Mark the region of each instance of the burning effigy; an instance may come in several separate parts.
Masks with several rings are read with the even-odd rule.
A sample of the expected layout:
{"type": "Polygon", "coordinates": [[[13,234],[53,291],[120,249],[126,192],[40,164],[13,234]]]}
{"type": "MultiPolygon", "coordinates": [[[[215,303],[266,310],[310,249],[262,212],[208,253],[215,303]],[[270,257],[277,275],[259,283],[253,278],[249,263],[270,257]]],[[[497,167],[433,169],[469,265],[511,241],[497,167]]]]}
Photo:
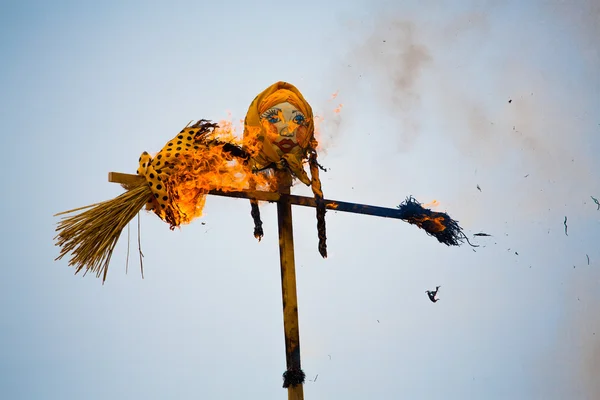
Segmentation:
{"type": "MultiPolygon", "coordinates": [[[[77,273],[82,270],[94,273],[105,280],[111,256],[122,231],[143,208],[154,213],[174,229],[201,216],[207,194],[212,190],[227,192],[257,190],[274,192],[278,189],[276,177],[269,170],[286,170],[303,183],[312,187],[316,202],[320,254],[326,258],[325,209],[319,174],[313,116],[311,107],[295,86],[285,82],[277,82],[260,93],[251,104],[246,115],[242,140],[234,136],[231,128],[202,119],[184,128],[155,155],[143,152],[138,161],[137,179],[122,185],[127,191],[114,199],[57,214],[64,217],[58,225],[55,239],[61,250],[57,260],[71,252],[70,266],[75,266],[77,273]],[[304,171],[304,163],[309,163],[311,177],[304,171]]],[[[258,200],[251,200],[252,214],[255,224],[254,234],[259,240],[263,235],[258,200]]]]}
{"type": "Polygon", "coordinates": [[[206,196],[210,190],[235,191],[244,190],[251,186],[268,190],[275,184],[274,179],[262,174],[254,174],[248,162],[250,156],[243,150],[241,142],[235,140],[230,130],[220,129],[218,125],[207,120],[200,120],[194,124],[186,126],[153,157],[147,151],[141,154],[137,171],[137,179],[122,185],[127,191],[114,199],[57,214],[58,215],[77,214],[65,217],[59,222],[55,239],[62,250],[57,260],[72,252],[69,265],[76,268],[76,273],[82,270],[94,273],[105,280],[111,256],[122,231],[127,225],[143,208],[155,214],[170,225],[170,229],[189,223],[194,219],[201,216],[206,196]]]}
{"type": "Polygon", "coordinates": [[[310,105],[296,87],[286,82],[277,82],[261,92],[251,103],[245,117],[242,137],[235,136],[230,123],[218,124],[204,118],[186,126],[155,155],[144,151],[139,158],[136,175],[118,174],[126,177],[119,181],[126,191],[115,198],[99,203],[59,213],[62,218],[57,227],[56,244],[61,248],[57,261],[70,253],[69,266],[75,266],[75,273],[82,271],[94,273],[105,282],[111,256],[122,231],[142,209],[153,212],[173,230],[201,216],[207,195],[228,193],[233,197],[242,197],[250,199],[255,236],[259,241],[264,235],[258,200],[278,201],[284,197],[289,204],[314,207],[316,211],[319,252],[323,258],[327,257],[325,214],[327,209],[360,213],[401,219],[417,226],[447,245],[458,245],[466,238],[457,222],[444,213],[432,212],[410,197],[397,210],[324,199],[319,173],[323,168],[317,160],[318,143],[315,137],[314,116],[310,105]],[[312,189],[314,198],[293,195],[277,176],[282,173],[286,177],[293,177],[312,189]],[[304,170],[308,164],[309,174],[304,170]]]}

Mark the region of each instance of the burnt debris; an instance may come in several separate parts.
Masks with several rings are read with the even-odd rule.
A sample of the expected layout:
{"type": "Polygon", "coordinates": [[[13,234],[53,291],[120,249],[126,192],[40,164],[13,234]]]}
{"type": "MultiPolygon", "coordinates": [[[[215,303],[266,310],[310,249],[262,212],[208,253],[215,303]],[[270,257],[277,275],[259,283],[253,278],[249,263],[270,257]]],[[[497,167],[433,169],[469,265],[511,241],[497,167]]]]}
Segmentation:
{"type": "Polygon", "coordinates": [[[472,247],[478,247],[470,243],[457,221],[453,220],[449,215],[443,212],[437,212],[421,207],[423,206],[410,195],[403,203],[398,206],[401,219],[411,224],[416,225],[420,228],[425,230],[427,234],[436,238],[441,243],[451,246],[457,246],[466,240],[472,247]]]}
{"type": "Polygon", "coordinates": [[[595,203],[598,207],[597,206],[597,210],[600,210],[600,203],[598,199],[592,196],[590,196],[595,203]]]}
{"type": "Polygon", "coordinates": [[[435,291],[433,291],[427,290],[426,292],[431,302],[432,301],[434,303],[440,300],[436,297],[439,289],[442,286],[436,286],[436,287],[435,291]]]}

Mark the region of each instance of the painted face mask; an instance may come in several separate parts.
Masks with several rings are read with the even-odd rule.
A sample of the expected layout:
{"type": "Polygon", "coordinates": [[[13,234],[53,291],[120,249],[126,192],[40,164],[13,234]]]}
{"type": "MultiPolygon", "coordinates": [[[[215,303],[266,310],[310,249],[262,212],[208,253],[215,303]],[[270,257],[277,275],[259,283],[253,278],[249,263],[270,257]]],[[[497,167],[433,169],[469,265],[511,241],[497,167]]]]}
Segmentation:
{"type": "Polygon", "coordinates": [[[312,109],[297,88],[287,82],[277,82],[266,89],[253,100],[246,115],[244,130],[244,143],[246,151],[250,153],[252,160],[252,167],[257,170],[273,167],[277,169],[284,169],[286,165],[298,179],[307,185],[311,185],[311,181],[303,167],[303,162],[307,160],[310,152],[315,152],[318,144],[314,137],[314,125],[312,109]]]}
{"type": "Polygon", "coordinates": [[[284,154],[293,153],[297,153],[301,157],[302,149],[298,142],[298,135],[302,136],[305,132],[306,116],[292,104],[287,102],[277,104],[269,109],[260,116],[261,124],[265,129],[268,138],[275,147],[276,151],[280,157],[284,154]]]}
{"type": "MultiPolygon", "coordinates": [[[[322,256],[326,258],[325,209],[319,174],[320,166],[317,161],[317,150],[318,143],[314,136],[314,122],[312,109],[297,88],[289,83],[280,81],[270,86],[262,92],[252,101],[245,118],[243,139],[244,149],[250,156],[250,162],[253,170],[258,171],[270,168],[283,170],[287,169],[304,184],[311,186],[317,205],[317,222],[319,237],[319,250],[322,256]],[[309,163],[311,178],[304,169],[305,161],[309,163]]],[[[255,224],[255,236],[259,239],[262,235],[261,226],[255,224]]],[[[253,215],[258,216],[258,206],[253,202],[253,215]]],[[[259,218],[254,218],[256,224],[259,218]]]]}

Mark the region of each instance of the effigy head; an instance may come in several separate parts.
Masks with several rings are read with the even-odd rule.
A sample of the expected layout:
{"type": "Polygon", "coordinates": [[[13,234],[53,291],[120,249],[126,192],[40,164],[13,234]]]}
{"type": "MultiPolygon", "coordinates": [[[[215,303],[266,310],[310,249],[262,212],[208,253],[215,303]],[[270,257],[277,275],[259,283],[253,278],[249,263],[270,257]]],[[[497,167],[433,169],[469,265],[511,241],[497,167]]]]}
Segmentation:
{"type": "Polygon", "coordinates": [[[303,162],[308,159],[309,151],[316,149],[317,143],[314,137],[314,121],[311,107],[296,87],[286,82],[277,82],[263,91],[252,101],[246,116],[244,126],[244,148],[250,154],[253,170],[260,170],[271,167],[283,169],[286,164],[295,176],[307,185],[311,182],[303,168],[303,162]]]}
{"type": "Polygon", "coordinates": [[[289,83],[280,81],[268,87],[253,100],[248,110],[244,123],[243,146],[250,158],[250,163],[253,171],[258,171],[269,168],[273,168],[283,170],[288,169],[303,183],[311,186],[316,202],[317,225],[319,238],[319,251],[323,258],[327,257],[325,218],[326,210],[319,175],[319,169],[323,169],[317,161],[317,150],[318,143],[314,136],[314,119],[311,107],[297,88],[289,83]],[[310,179],[303,167],[305,160],[310,165],[310,179]]]}

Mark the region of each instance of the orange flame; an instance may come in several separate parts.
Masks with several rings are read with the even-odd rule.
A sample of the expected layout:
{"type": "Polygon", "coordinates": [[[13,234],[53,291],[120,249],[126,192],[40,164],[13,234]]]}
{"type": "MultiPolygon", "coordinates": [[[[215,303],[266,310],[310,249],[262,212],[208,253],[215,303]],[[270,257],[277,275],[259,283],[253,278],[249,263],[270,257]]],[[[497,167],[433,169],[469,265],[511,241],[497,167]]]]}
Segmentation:
{"type": "Polygon", "coordinates": [[[337,108],[334,109],[334,111],[337,115],[338,112],[339,114],[342,108],[343,108],[343,104],[340,103],[337,108]]]}
{"type": "MultiPolygon", "coordinates": [[[[219,127],[196,143],[196,149],[182,153],[175,164],[171,166],[166,184],[170,200],[170,207],[160,207],[157,202],[153,202],[152,207],[161,218],[168,221],[173,226],[189,223],[195,218],[202,216],[202,212],[206,199],[207,193],[211,190],[231,191],[254,190],[269,190],[276,187],[276,179],[272,174],[253,173],[249,164],[242,159],[234,157],[225,148],[226,143],[242,147],[242,140],[234,135],[235,129],[230,121],[219,121],[219,127]]],[[[253,152],[252,146],[245,151],[253,152]]]]}
{"type": "Polygon", "coordinates": [[[434,208],[438,207],[440,203],[436,200],[435,199],[431,202],[423,205],[424,208],[434,208]]]}
{"type": "Polygon", "coordinates": [[[325,119],[323,116],[318,115],[314,115],[313,119],[314,123],[314,136],[317,141],[320,145],[322,139],[321,130],[321,125],[325,119]]]}
{"type": "Polygon", "coordinates": [[[434,216],[439,213],[433,213],[433,215],[431,216],[424,215],[411,217],[409,222],[415,224],[421,228],[429,232],[436,233],[444,231],[446,228],[444,225],[445,218],[442,216],[434,216]]]}

